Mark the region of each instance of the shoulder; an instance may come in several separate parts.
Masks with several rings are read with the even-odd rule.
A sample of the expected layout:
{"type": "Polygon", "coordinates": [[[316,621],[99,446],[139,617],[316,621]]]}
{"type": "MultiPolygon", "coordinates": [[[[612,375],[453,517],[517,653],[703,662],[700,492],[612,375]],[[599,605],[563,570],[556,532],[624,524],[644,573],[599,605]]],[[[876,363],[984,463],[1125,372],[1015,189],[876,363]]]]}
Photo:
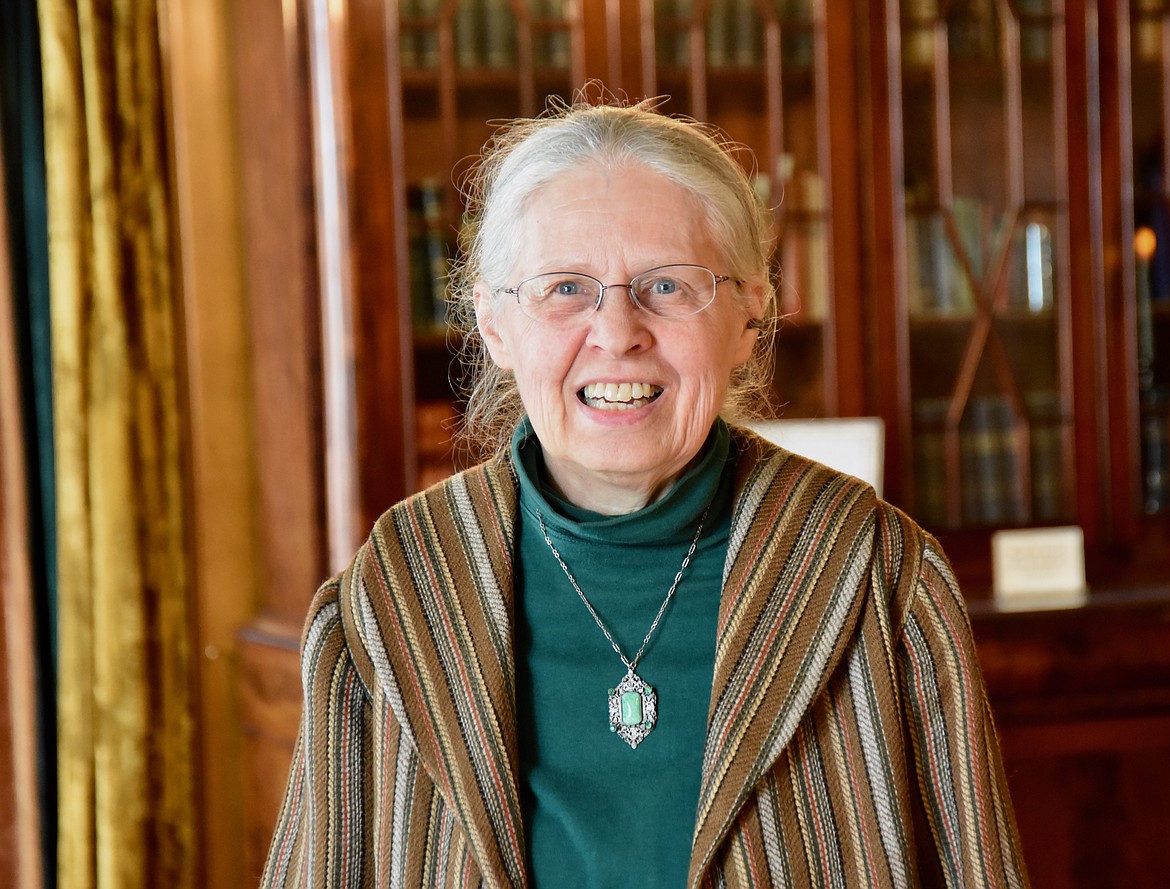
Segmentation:
{"type": "Polygon", "coordinates": [[[865,482],[811,459],[787,450],[746,428],[731,425],[731,446],[729,458],[735,461],[735,489],[736,511],[733,523],[740,524],[757,520],[761,511],[772,512],[779,510],[806,514],[809,520],[837,522],[849,519],[851,523],[867,524],[865,517],[872,515],[879,502],[873,487],[865,482]]]}
{"type": "Polygon", "coordinates": [[[387,672],[400,656],[413,660],[432,641],[438,614],[456,611],[470,615],[501,610],[493,604],[510,589],[517,499],[516,484],[507,458],[499,458],[463,471],[394,505],[379,518],[349,566],[335,579],[335,597],[347,642],[364,683],[370,688],[388,681],[387,672]]]}
{"type": "Polygon", "coordinates": [[[781,508],[799,513],[804,528],[811,522],[826,530],[848,527],[872,544],[876,581],[887,589],[891,599],[908,597],[919,581],[952,588],[956,583],[939,542],[899,508],[878,497],[871,485],[809,458],[790,452],[746,428],[731,426],[733,457],[736,461],[736,524],[761,521],[761,513],[770,518],[781,508]]]}
{"type": "Polygon", "coordinates": [[[409,545],[410,535],[402,535],[398,529],[405,529],[420,521],[439,522],[471,519],[505,521],[513,516],[517,500],[516,482],[509,455],[503,455],[455,474],[399,502],[386,511],[375,523],[363,549],[385,542],[396,541],[401,545],[409,545]]]}

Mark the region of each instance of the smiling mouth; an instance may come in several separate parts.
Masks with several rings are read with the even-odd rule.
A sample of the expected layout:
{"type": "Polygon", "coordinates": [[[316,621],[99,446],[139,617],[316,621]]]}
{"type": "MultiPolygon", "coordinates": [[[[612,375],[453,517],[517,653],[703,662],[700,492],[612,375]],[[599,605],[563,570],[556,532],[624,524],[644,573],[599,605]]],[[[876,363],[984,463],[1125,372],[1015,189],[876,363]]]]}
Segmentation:
{"type": "Polygon", "coordinates": [[[645,406],[659,397],[663,391],[661,387],[646,383],[610,383],[590,383],[577,392],[580,401],[590,407],[606,410],[627,410],[645,406]]]}

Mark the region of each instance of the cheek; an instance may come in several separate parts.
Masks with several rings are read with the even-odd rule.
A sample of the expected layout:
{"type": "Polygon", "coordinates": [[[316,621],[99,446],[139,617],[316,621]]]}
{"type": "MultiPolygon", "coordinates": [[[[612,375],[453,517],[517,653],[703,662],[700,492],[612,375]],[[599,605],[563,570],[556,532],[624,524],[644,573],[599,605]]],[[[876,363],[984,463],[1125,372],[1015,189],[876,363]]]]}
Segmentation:
{"type": "Polygon", "coordinates": [[[564,400],[560,397],[579,348],[571,334],[559,331],[550,331],[530,328],[522,331],[514,330],[512,334],[519,334],[510,341],[512,353],[515,357],[514,375],[522,397],[527,405],[531,407],[538,401],[546,404],[564,400]]]}

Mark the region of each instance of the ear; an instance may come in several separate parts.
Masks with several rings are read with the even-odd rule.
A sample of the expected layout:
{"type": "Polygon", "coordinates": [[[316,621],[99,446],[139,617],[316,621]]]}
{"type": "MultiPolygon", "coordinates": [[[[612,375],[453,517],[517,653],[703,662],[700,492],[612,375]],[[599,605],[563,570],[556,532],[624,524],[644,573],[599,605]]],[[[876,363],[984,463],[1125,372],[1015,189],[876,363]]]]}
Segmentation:
{"type": "Polygon", "coordinates": [[[501,336],[498,324],[497,311],[500,307],[487,284],[481,281],[474,284],[473,295],[477,327],[482,338],[494,363],[503,370],[512,370],[510,351],[503,336],[501,336]]]}
{"type": "Polygon", "coordinates": [[[765,287],[763,281],[757,278],[753,278],[744,282],[742,286],[743,305],[745,314],[744,329],[737,340],[736,365],[742,364],[748,361],[759,337],[759,328],[752,324],[752,321],[764,318],[766,311],[765,287]]]}

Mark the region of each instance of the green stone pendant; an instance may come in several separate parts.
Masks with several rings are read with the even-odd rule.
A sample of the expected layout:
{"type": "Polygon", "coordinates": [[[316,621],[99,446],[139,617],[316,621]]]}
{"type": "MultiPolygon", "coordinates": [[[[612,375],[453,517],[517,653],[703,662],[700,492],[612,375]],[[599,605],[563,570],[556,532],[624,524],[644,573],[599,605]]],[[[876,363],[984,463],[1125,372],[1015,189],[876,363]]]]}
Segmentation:
{"type": "Polygon", "coordinates": [[[609,718],[610,730],[615,733],[634,750],[644,740],[653,729],[656,722],[657,710],[656,691],[631,670],[626,675],[616,687],[609,689],[609,718]]]}

